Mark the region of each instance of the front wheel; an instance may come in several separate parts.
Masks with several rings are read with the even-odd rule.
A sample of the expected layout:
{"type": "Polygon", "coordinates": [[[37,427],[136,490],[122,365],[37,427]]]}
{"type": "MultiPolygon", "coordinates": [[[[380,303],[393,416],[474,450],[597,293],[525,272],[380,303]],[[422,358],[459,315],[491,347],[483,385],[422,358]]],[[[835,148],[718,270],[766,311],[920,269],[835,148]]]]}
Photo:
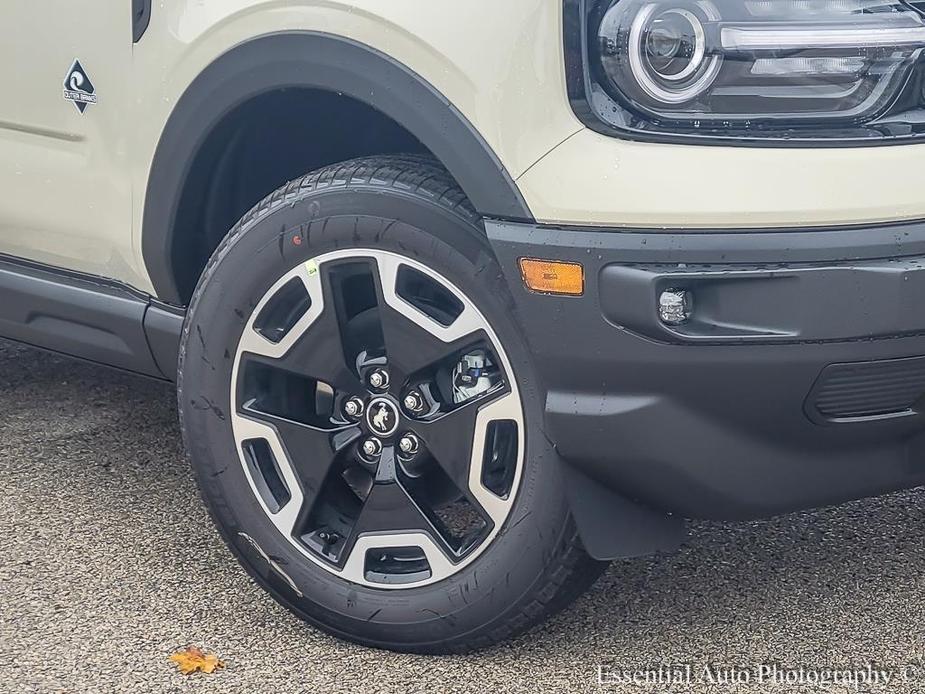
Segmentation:
{"type": "Polygon", "coordinates": [[[337,636],[375,646],[415,652],[459,652],[488,645],[521,632],[562,606],[597,578],[603,566],[584,554],[566,505],[555,454],[541,432],[541,404],[529,354],[511,318],[507,288],[471,208],[445,172],[428,159],[389,157],[347,163],[316,172],[274,193],[238,223],[216,251],[197,288],[184,329],[180,364],[179,399],[185,440],[206,501],[226,540],[254,578],[297,615],[337,636]]]}

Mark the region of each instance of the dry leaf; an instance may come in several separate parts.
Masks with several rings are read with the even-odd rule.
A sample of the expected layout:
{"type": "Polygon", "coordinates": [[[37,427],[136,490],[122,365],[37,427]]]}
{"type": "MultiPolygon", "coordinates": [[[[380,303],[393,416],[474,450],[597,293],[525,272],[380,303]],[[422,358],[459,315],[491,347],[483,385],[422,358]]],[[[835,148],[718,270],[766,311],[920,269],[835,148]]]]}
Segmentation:
{"type": "Polygon", "coordinates": [[[198,671],[208,674],[212,674],[216,670],[224,667],[224,663],[216,656],[212,654],[205,654],[200,648],[193,646],[188,646],[185,650],[177,652],[170,656],[170,660],[177,664],[181,674],[188,675],[198,671]]]}

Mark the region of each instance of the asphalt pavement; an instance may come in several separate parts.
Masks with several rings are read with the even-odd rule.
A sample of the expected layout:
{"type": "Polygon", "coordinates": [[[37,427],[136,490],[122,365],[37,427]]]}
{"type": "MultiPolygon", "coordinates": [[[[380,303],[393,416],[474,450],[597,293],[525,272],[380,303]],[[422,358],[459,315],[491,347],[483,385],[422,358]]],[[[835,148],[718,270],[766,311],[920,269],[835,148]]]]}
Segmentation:
{"type": "Polygon", "coordinates": [[[925,494],[918,490],[818,511],[747,524],[696,523],[684,548],[675,555],[617,562],[586,596],[562,615],[516,641],[473,656],[432,658],[398,655],[343,644],[300,623],[253,584],[225,549],[202,507],[181,448],[173,390],[169,386],[0,341],[0,692],[547,692],[570,691],[657,692],[853,692],[850,678],[817,685],[810,672],[862,670],[870,663],[893,674],[889,684],[862,685],[860,691],[925,692],[925,494]],[[221,657],[227,666],[213,675],[181,676],[167,657],[191,643],[221,657]],[[625,670],[656,670],[661,665],[691,666],[691,675],[669,684],[616,682],[625,670]],[[778,678],[803,669],[809,685],[757,677],[761,665],[780,667],[778,678]],[[711,680],[745,678],[750,682],[735,684],[711,680]]]}

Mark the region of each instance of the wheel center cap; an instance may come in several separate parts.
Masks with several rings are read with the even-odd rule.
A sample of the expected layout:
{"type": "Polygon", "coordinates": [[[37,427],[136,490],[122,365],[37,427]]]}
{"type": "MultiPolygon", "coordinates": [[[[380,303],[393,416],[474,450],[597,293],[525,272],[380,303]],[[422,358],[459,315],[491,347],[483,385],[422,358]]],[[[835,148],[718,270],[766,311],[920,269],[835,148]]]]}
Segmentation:
{"type": "Polygon", "coordinates": [[[367,409],[366,419],[370,430],[379,436],[384,437],[388,437],[395,433],[398,427],[399,421],[399,414],[396,405],[386,398],[380,397],[372,400],[367,409]]]}

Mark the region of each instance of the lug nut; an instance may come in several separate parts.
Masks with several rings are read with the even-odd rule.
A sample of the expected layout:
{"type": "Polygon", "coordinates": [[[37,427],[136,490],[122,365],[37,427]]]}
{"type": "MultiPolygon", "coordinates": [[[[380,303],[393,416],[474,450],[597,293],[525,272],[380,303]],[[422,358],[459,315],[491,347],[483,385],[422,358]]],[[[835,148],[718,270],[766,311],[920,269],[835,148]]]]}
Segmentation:
{"type": "Polygon", "coordinates": [[[423,396],[417,391],[412,391],[406,394],[403,400],[404,407],[409,411],[415,414],[423,413],[425,405],[423,396]]]}
{"type": "Polygon", "coordinates": [[[420,449],[420,443],[418,438],[412,433],[405,433],[399,441],[399,448],[403,456],[410,457],[416,455],[420,449]]]}
{"type": "Polygon", "coordinates": [[[368,381],[373,388],[379,390],[387,388],[390,381],[388,372],[383,369],[377,369],[369,374],[368,381]]]}
{"type": "Polygon", "coordinates": [[[362,415],[364,410],[364,402],[358,397],[351,397],[344,403],[344,412],[348,417],[356,419],[362,415]]]}
{"type": "Polygon", "coordinates": [[[380,454],[382,450],[382,443],[378,438],[372,437],[363,442],[362,447],[362,451],[365,456],[371,458],[380,454]]]}

